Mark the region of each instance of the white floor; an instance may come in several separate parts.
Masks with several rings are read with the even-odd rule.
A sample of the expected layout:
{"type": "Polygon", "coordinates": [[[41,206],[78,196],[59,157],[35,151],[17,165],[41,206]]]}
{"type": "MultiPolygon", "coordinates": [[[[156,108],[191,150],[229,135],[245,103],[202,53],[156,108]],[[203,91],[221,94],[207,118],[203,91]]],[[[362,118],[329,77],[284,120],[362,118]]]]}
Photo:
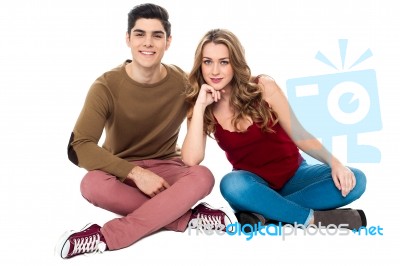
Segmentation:
{"type": "MultiPolygon", "coordinates": [[[[146,238],[125,249],[88,256],[79,256],[66,261],[53,254],[54,247],[60,235],[67,229],[79,229],[89,222],[96,222],[100,225],[117,216],[88,204],[79,193],[79,181],[83,172],[67,162],[60,162],[60,171],[48,172],[32,172],[28,177],[22,177],[23,182],[17,178],[6,181],[11,188],[16,189],[19,195],[11,200],[2,195],[2,205],[6,207],[1,219],[1,234],[2,238],[0,242],[2,253],[0,260],[8,263],[1,265],[115,265],[121,263],[129,263],[136,265],[247,265],[258,263],[276,265],[284,265],[303,264],[320,265],[322,260],[324,265],[361,265],[365,263],[388,265],[396,258],[397,249],[395,243],[398,239],[396,222],[392,218],[396,205],[394,192],[396,188],[378,180],[380,176],[386,176],[374,166],[366,169],[369,180],[367,191],[362,198],[349,206],[364,209],[367,215],[369,227],[381,227],[383,235],[366,235],[364,231],[360,236],[349,232],[349,235],[323,235],[324,231],[320,232],[310,231],[305,236],[302,230],[287,236],[255,236],[250,240],[246,240],[247,236],[214,235],[198,234],[194,231],[181,233],[162,231],[146,238]]],[[[213,192],[205,200],[213,205],[227,207],[220,196],[216,185],[213,192]]],[[[2,191],[5,191],[2,178],[2,191]]]]}

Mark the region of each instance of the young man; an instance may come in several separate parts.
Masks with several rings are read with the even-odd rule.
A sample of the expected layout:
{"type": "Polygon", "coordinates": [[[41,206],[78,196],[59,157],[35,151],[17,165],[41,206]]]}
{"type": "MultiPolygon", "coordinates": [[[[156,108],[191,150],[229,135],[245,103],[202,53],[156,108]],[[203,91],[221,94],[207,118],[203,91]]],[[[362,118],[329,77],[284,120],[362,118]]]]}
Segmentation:
{"type": "Polygon", "coordinates": [[[184,88],[188,85],[186,74],[178,67],[161,63],[164,54],[171,44],[171,26],[168,20],[168,12],[163,8],[153,4],[143,4],[133,8],[128,15],[128,30],[126,36],[126,42],[132,53],[132,59],[105,73],[94,82],[89,91],[85,103],[72,133],[68,147],[68,156],[73,163],[88,170],[81,183],[81,194],[92,204],[123,216],[105,223],[102,227],[96,224],[89,224],[80,231],[69,231],[62,236],[55,250],[63,258],[70,258],[76,255],[90,252],[121,249],[162,228],[181,232],[185,231],[189,224],[208,224],[212,221],[222,224],[234,223],[235,216],[228,217],[222,210],[214,209],[203,203],[191,210],[192,206],[211,192],[214,184],[214,176],[205,166],[187,166],[182,162],[177,144],[179,129],[186,116],[188,106],[185,102],[184,88]],[[106,132],[106,138],[102,148],[97,145],[104,128],[106,132]]]}

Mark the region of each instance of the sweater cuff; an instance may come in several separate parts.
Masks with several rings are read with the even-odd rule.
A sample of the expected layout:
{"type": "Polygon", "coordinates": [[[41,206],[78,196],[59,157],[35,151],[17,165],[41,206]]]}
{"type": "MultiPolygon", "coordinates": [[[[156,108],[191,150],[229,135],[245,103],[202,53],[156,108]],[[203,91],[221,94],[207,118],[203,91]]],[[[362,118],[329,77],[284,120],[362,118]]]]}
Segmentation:
{"type": "Polygon", "coordinates": [[[119,164],[116,171],[116,177],[122,182],[124,182],[128,175],[135,166],[136,168],[136,165],[132,162],[124,161],[119,164]]]}

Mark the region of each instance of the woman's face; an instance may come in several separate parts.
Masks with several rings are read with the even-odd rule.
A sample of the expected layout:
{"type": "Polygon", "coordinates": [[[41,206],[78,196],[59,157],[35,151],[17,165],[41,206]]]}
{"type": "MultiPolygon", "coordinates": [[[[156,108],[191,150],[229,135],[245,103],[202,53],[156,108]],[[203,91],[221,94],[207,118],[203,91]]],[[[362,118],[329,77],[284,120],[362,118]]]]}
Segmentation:
{"type": "Polygon", "coordinates": [[[202,62],[201,69],[203,78],[207,84],[211,86],[216,90],[229,90],[231,85],[230,84],[234,74],[233,69],[230,63],[230,59],[229,52],[228,48],[223,44],[216,44],[211,42],[203,46],[202,62]]]}

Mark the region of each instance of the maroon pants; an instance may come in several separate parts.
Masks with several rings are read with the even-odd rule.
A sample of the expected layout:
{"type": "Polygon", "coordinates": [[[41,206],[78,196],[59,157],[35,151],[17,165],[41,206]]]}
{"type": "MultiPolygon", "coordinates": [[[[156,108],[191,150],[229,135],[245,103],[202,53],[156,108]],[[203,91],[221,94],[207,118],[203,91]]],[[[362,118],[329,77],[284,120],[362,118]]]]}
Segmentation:
{"type": "Polygon", "coordinates": [[[186,230],[190,218],[192,206],[211,192],[214,184],[214,178],[212,174],[206,167],[197,165],[191,167],[185,166],[179,158],[164,160],[151,160],[135,161],[136,165],[149,170],[157,174],[166,180],[171,186],[167,189],[152,198],[146,195],[136,187],[124,183],[120,181],[114,176],[100,170],[89,171],[84,177],[81,183],[81,192],[84,198],[96,206],[123,216],[120,218],[116,218],[104,224],[101,231],[105,238],[109,249],[113,250],[127,247],[142,238],[162,228],[182,232],[186,230]]]}

